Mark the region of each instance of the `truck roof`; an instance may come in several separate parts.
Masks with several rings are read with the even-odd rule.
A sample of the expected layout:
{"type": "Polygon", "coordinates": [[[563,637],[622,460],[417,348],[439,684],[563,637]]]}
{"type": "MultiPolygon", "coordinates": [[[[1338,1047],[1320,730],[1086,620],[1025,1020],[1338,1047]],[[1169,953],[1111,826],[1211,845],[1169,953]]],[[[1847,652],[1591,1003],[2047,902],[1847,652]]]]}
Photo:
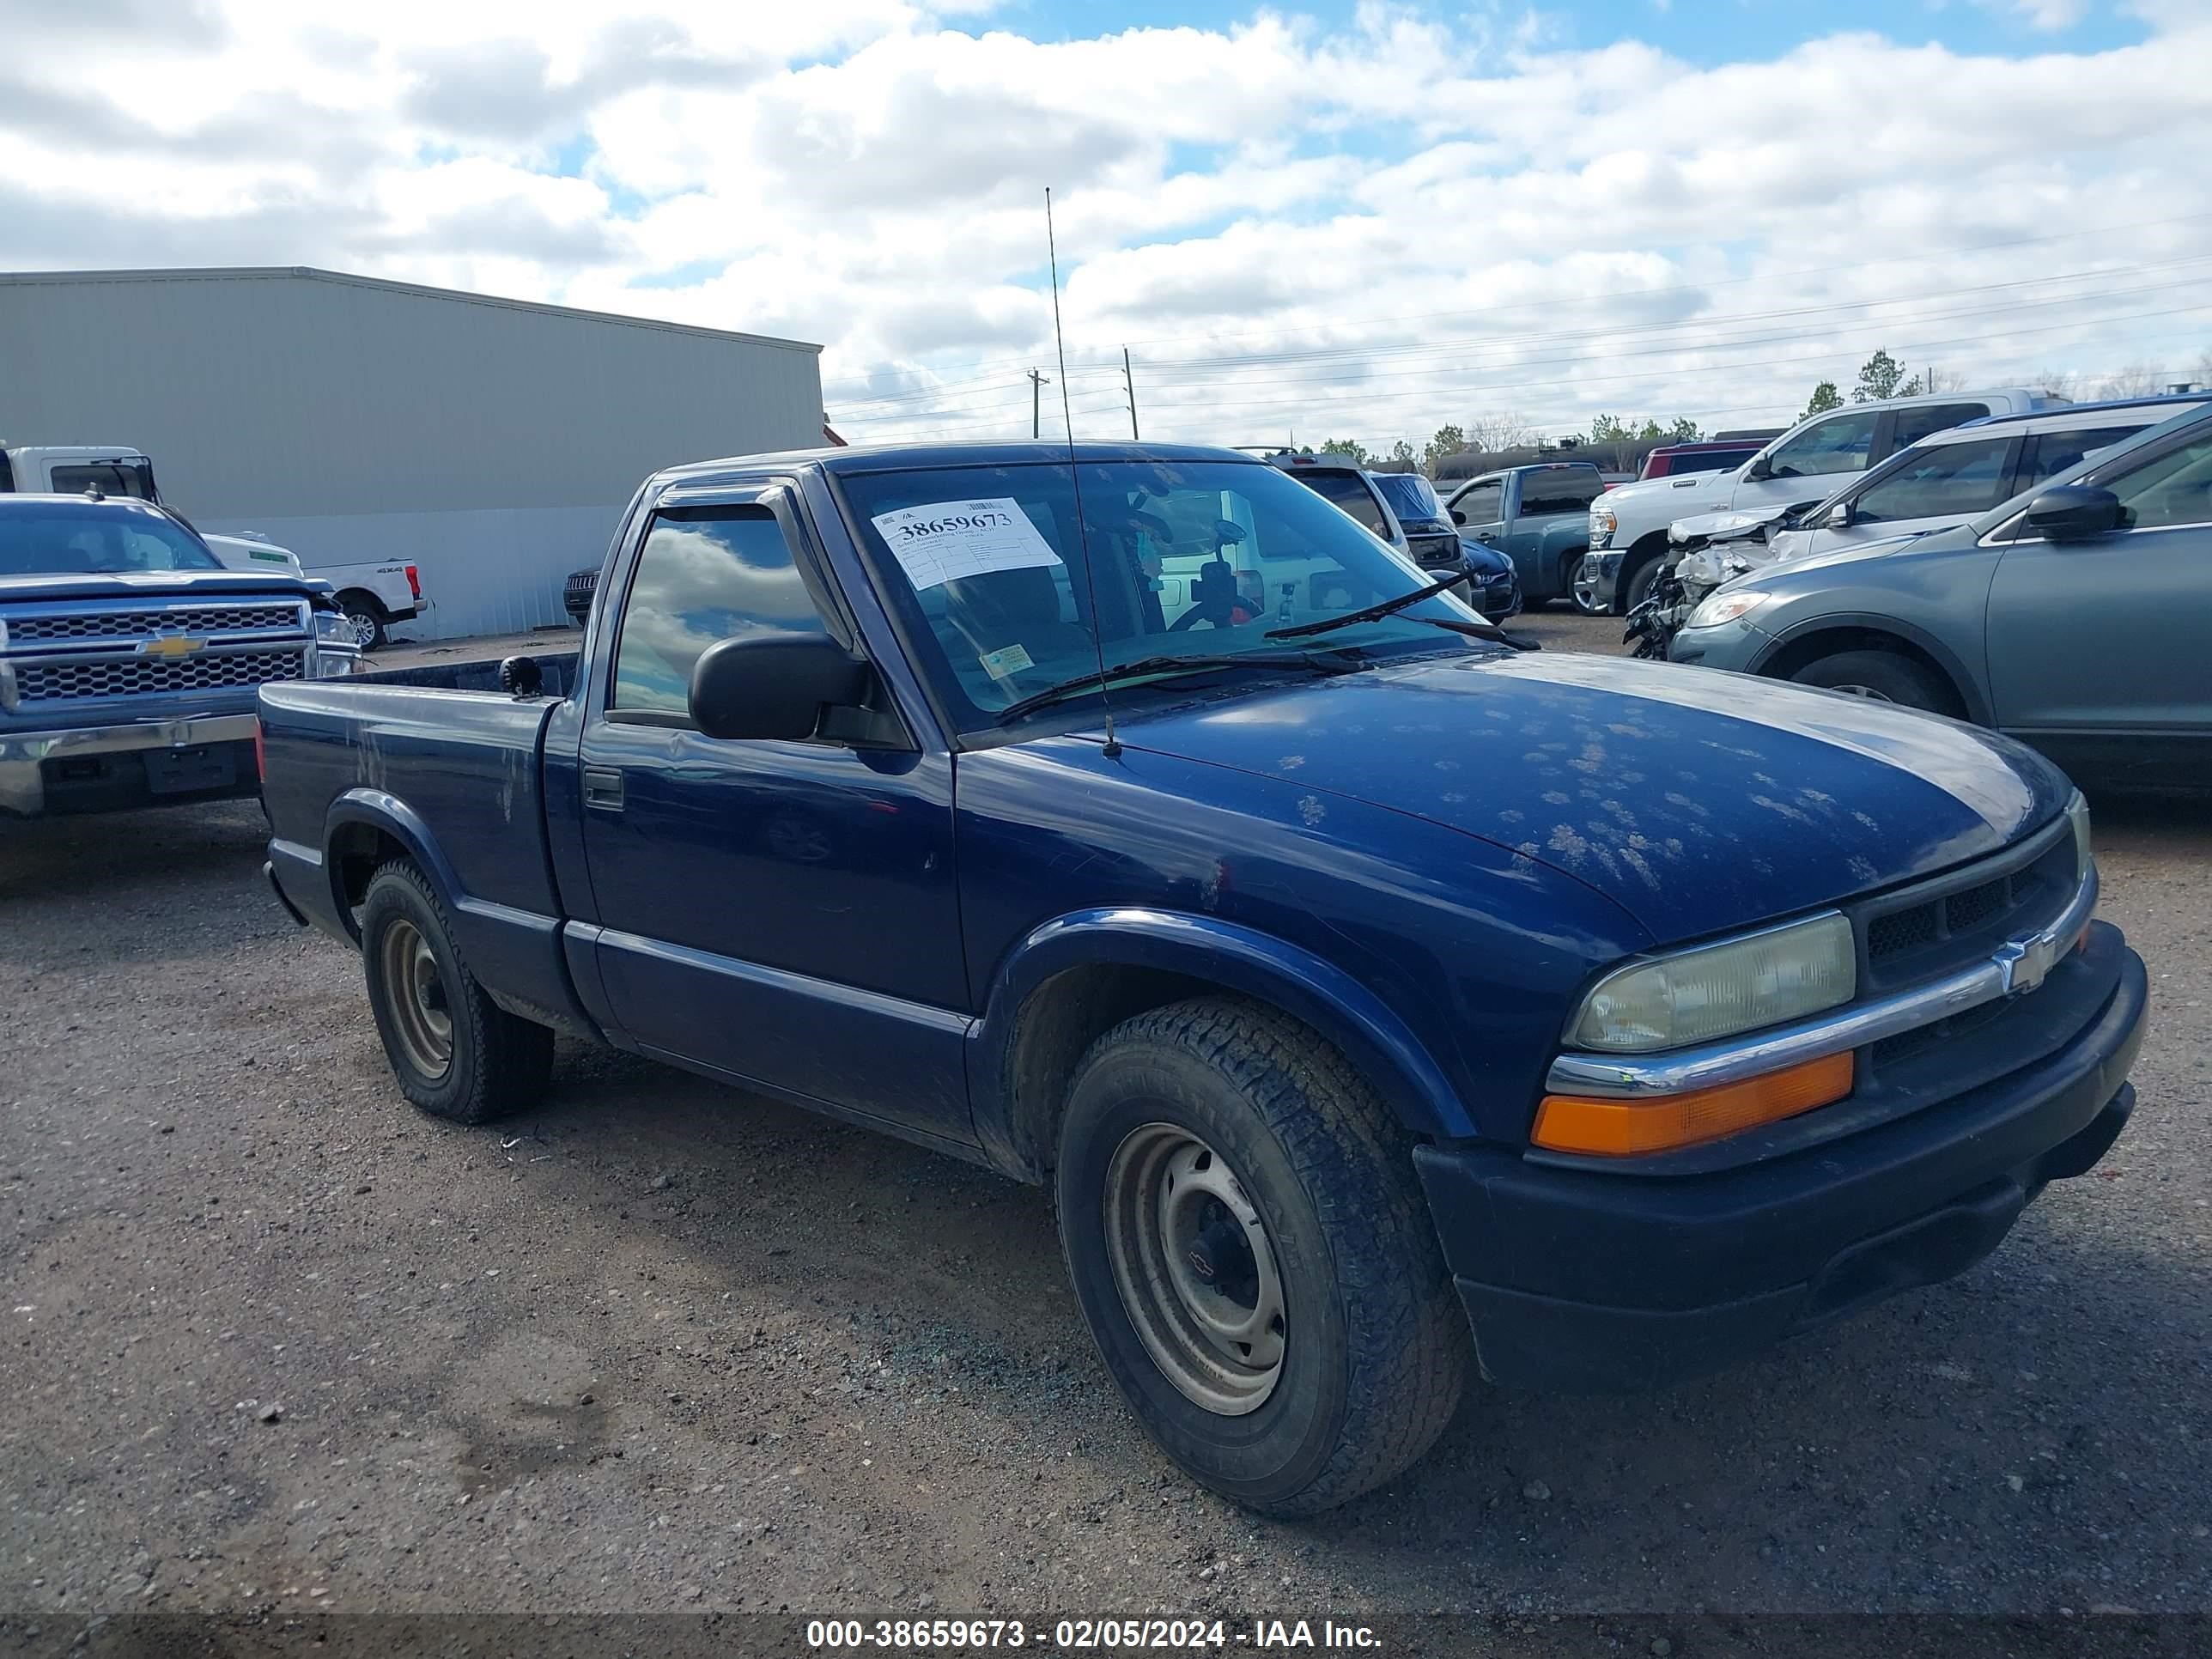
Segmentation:
{"type": "Polygon", "coordinates": [[[834,476],[933,468],[1067,463],[1071,458],[1082,465],[1125,461],[1198,461],[1266,466],[1261,458],[1217,447],[1127,441],[1079,441],[1072,446],[1064,440],[1011,440],[997,441],[952,441],[865,444],[775,452],[690,463],[667,468],[654,475],[654,482],[703,483],[795,465],[817,466],[834,476]]]}

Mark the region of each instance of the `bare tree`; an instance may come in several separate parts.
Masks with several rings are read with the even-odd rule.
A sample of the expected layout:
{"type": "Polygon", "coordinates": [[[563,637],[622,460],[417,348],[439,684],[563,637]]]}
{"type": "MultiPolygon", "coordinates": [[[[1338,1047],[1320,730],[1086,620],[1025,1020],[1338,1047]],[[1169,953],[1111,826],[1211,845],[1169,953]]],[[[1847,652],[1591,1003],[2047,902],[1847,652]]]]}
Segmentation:
{"type": "Polygon", "coordinates": [[[2037,370],[2029,379],[2028,384],[2049,396],[2070,401],[2080,401],[2085,395],[2081,376],[2076,371],[2046,368],[2037,370]]]}
{"type": "Polygon", "coordinates": [[[2192,386],[2198,387],[2212,387],[2212,348],[2209,348],[2199,354],[2192,371],[2192,386]]]}
{"type": "Polygon", "coordinates": [[[1540,435],[1535,427],[1517,412],[1508,410],[1472,418],[1465,429],[1468,447],[1487,453],[1534,447],[1540,435]]]}
{"type": "Polygon", "coordinates": [[[2160,366],[2141,362],[2130,364],[2099,384],[2095,395],[2101,398],[2112,399],[2149,396],[2160,391],[2166,383],[2165,373],[2160,366]]]}

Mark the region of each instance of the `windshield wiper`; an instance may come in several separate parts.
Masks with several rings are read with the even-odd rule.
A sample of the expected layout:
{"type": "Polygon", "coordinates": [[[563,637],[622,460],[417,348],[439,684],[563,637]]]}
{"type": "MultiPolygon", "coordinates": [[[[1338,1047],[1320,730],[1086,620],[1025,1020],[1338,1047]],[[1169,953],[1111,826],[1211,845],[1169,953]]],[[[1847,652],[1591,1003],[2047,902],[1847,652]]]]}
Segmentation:
{"type": "Polygon", "coordinates": [[[1327,658],[1309,652],[1196,654],[1155,654],[1107,665],[1103,674],[1096,671],[1023,697],[997,713],[996,722],[1003,726],[1038,708],[1095,690],[1103,690],[1113,682],[1150,675],[1165,676],[1232,667],[1300,671],[1327,674],[1352,672],[1363,665],[1355,647],[1334,649],[1327,658]]]}
{"type": "Polygon", "coordinates": [[[1463,568],[1424,587],[1358,610],[1316,622],[1267,630],[1263,636],[1269,639],[1287,639],[1314,635],[1339,628],[1368,621],[1382,619],[1417,603],[1439,596],[1468,580],[1468,574],[1463,568]]]}

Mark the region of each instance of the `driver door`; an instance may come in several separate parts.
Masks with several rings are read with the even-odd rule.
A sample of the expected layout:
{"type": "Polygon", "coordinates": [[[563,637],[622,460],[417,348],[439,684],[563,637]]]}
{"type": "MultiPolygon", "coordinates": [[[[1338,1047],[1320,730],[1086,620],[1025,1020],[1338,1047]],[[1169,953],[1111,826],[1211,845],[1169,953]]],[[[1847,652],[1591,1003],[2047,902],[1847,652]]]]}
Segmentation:
{"type": "Polygon", "coordinates": [[[952,857],[951,757],[831,740],[716,740],[698,732],[688,714],[688,680],[699,655],[719,640],[756,632],[822,633],[859,645],[790,491],[775,488],[723,493],[695,505],[662,506],[647,523],[615,617],[611,652],[592,690],[580,746],[584,851],[597,912],[596,963],[617,1025],[645,1053],[953,1140],[970,1138],[963,1059],[966,993],[952,857]]]}
{"type": "Polygon", "coordinates": [[[2083,542],[2017,540],[2005,549],[1990,592],[1986,641],[1996,723],[2069,763],[2112,779],[2138,772],[2151,779],[2212,775],[2212,674],[2206,664],[2207,617],[2212,617],[2212,435],[2198,432],[2144,458],[2129,457],[2124,472],[2081,479],[2112,491],[2133,516],[2132,526],[2083,542]]]}

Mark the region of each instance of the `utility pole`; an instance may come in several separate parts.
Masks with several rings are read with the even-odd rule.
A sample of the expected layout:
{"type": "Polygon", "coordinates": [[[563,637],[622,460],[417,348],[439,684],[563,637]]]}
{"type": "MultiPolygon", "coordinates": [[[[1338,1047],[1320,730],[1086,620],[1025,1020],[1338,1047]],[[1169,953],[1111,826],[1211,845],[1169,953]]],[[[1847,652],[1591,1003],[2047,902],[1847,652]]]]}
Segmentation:
{"type": "Polygon", "coordinates": [[[1041,388],[1043,384],[1048,383],[1048,379],[1034,368],[1027,374],[1032,382],[1032,439],[1041,438],[1041,388]]]}
{"type": "Polygon", "coordinates": [[[1133,380],[1128,349],[1125,346],[1123,349],[1125,380],[1131,422],[1133,441],[1139,439],[1136,404],[1133,389],[1133,380]]]}

